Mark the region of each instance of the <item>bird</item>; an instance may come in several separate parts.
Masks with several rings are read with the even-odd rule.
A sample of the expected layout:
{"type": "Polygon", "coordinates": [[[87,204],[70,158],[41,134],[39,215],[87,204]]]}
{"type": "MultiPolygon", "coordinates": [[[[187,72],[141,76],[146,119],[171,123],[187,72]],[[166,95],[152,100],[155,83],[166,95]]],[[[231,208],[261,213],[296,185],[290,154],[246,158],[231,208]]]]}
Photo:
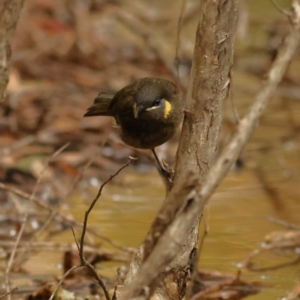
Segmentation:
{"type": "Polygon", "coordinates": [[[141,78],[126,86],[113,95],[101,91],[95,99],[93,105],[89,107],[83,117],[100,116],[109,116],[114,117],[118,128],[121,140],[126,144],[135,148],[142,149],[151,149],[161,171],[164,176],[168,176],[167,171],[161,163],[155,151],[156,147],[166,142],[173,136],[177,129],[183,118],[183,106],[179,90],[174,83],[165,79],[149,77],[141,78]]]}

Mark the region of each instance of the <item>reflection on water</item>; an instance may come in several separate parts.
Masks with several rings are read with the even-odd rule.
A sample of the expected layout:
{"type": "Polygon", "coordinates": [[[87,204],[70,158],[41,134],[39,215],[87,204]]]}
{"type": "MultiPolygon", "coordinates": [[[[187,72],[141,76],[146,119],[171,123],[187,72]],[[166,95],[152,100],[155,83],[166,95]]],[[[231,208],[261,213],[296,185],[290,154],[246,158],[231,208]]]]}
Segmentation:
{"type": "MultiPolygon", "coordinates": [[[[283,227],[268,220],[266,216],[272,216],[283,220],[288,215],[288,222],[298,222],[300,205],[292,196],[284,198],[280,210],[265,190],[255,172],[242,170],[230,173],[218,190],[210,200],[205,213],[205,217],[209,225],[209,232],[205,240],[204,246],[199,265],[203,268],[213,269],[225,272],[236,273],[238,267],[252,251],[258,248],[265,235],[273,231],[283,229],[283,227]]],[[[164,198],[164,189],[160,177],[155,173],[139,173],[132,170],[127,170],[120,175],[122,185],[111,184],[107,186],[102,197],[97,204],[91,215],[89,224],[98,228],[100,233],[125,246],[139,246],[164,198]]],[[[252,296],[252,299],[275,299],[280,296],[284,296],[286,292],[293,287],[298,277],[299,265],[274,271],[256,273],[247,271],[242,272],[242,279],[261,281],[267,285],[260,294],[252,296]]],[[[270,252],[266,252],[259,256],[256,261],[259,267],[271,266],[281,262],[281,257],[270,252]]],[[[78,203],[75,207],[75,215],[81,219],[88,204],[78,203]]],[[[276,185],[280,188],[280,182],[276,185]]]]}

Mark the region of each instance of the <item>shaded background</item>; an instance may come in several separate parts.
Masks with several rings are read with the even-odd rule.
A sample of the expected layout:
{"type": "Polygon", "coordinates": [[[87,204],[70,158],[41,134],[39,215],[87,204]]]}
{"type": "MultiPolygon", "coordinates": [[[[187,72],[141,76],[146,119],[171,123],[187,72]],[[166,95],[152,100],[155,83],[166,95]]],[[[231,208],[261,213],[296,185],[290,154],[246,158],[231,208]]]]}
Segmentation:
{"type": "MultiPolygon", "coordinates": [[[[70,143],[64,151],[51,160],[37,189],[37,195],[43,201],[80,221],[101,182],[127,161],[129,154],[139,159],[111,183],[91,214],[89,225],[95,227],[99,233],[126,247],[139,247],[164,197],[164,187],[149,153],[124,146],[111,126],[111,119],[104,117],[81,119],[99,91],[115,92],[137,78],[148,76],[160,77],[176,81],[175,62],[177,27],[180,12],[181,1],[124,1],[26,0],[12,45],[12,57],[7,98],[0,108],[0,181],[31,194],[48,158],[63,145],[70,143]]],[[[300,194],[299,187],[300,154],[299,143],[300,115],[300,56],[298,52],[253,136],[241,155],[238,163],[209,202],[205,217],[209,229],[199,263],[200,267],[235,273],[251,252],[259,248],[266,234],[280,230],[275,242],[273,235],[264,244],[277,251],[263,251],[254,258],[254,267],[266,267],[293,260],[299,253],[300,241],[299,234],[291,241],[286,235],[285,227],[269,220],[268,216],[299,225],[300,194]]],[[[231,93],[225,107],[224,123],[221,136],[220,149],[227,143],[237,124],[235,110],[242,117],[261,86],[283,37],[289,29],[288,20],[268,1],[240,1],[240,7],[231,93]]],[[[34,241],[32,249],[21,255],[12,275],[12,281],[24,289],[33,290],[38,286],[35,275],[47,282],[60,275],[63,251],[50,251],[33,246],[40,242],[51,242],[54,250],[74,242],[70,229],[57,218],[50,219],[49,214],[15,195],[1,191],[0,233],[2,237],[0,271],[4,273],[6,260],[11,250],[25,211],[29,211],[29,221],[22,239],[34,241]],[[48,221],[49,225],[36,238],[35,233],[48,221]]],[[[253,272],[243,269],[241,278],[264,282],[265,288],[251,299],[271,299],[283,297],[298,282],[299,264],[273,271],[253,272]]],[[[198,11],[198,1],[187,1],[178,48],[180,87],[184,98],[191,64],[198,11]]],[[[167,144],[159,147],[159,155],[169,162],[173,162],[179,134],[167,144]]],[[[98,263],[98,271],[104,276],[114,279],[118,263],[98,263]]],[[[99,247],[114,248],[93,235],[88,242],[99,247]]],[[[280,5],[287,8],[289,1],[279,1],[280,5]]]]}

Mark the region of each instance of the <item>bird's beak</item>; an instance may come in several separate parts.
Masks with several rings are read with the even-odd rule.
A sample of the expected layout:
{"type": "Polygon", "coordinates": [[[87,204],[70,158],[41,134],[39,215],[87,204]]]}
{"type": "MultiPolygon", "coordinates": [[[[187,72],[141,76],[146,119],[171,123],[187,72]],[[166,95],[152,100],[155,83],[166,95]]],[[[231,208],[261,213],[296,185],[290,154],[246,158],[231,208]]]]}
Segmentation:
{"type": "Polygon", "coordinates": [[[143,110],[144,112],[144,106],[143,105],[139,105],[138,108],[135,104],[134,109],[134,117],[137,118],[139,117],[139,115],[143,110]]]}

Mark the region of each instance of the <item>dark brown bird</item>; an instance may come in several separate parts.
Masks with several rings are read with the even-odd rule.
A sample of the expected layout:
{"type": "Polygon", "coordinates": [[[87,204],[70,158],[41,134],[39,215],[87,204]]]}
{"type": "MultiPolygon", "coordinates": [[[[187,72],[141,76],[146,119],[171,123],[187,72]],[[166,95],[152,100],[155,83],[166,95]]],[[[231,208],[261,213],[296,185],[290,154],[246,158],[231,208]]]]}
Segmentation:
{"type": "Polygon", "coordinates": [[[162,167],[155,153],[154,148],[168,141],[174,134],[183,117],[183,110],[181,98],[177,87],[170,81],[163,79],[146,77],[148,78],[142,78],[123,88],[114,96],[103,93],[99,94],[94,103],[87,111],[84,117],[93,116],[110,116],[114,117],[119,128],[120,136],[125,143],[135,148],[148,149],[152,149],[160,167],[162,167]]]}

